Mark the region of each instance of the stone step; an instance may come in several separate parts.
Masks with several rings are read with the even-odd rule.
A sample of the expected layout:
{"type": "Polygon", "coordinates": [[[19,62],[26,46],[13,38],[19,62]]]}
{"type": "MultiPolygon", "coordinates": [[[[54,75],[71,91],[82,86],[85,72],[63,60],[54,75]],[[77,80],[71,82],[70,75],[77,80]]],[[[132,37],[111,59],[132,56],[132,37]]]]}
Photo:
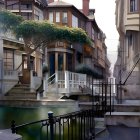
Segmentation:
{"type": "Polygon", "coordinates": [[[51,99],[49,100],[59,99],[64,95],[61,94],[51,93],[47,93],[45,98],[44,96],[43,99],[51,99]]]}
{"type": "Polygon", "coordinates": [[[14,87],[9,91],[10,93],[15,92],[25,92],[30,91],[31,88],[29,87],[14,87]]]}
{"type": "Polygon", "coordinates": [[[110,134],[111,138],[111,140],[140,140],[139,129],[140,131],[140,112],[112,112],[110,116],[110,113],[106,113],[105,116],[105,124],[110,134]]]}
{"type": "Polygon", "coordinates": [[[28,84],[19,84],[15,85],[15,87],[30,87],[30,85],[28,84]]]}
{"type": "Polygon", "coordinates": [[[108,125],[117,126],[118,124],[118,126],[133,127],[140,127],[140,112],[112,112],[110,116],[110,114],[108,111],[105,115],[105,123],[108,127],[108,125]]]}
{"type": "Polygon", "coordinates": [[[17,94],[11,94],[4,97],[2,98],[13,99],[36,99],[37,98],[36,93],[28,93],[24,94],[21,93],[17,94]]]}
{"type": "Polygon", "coordinates": [[[118,112],[140,112],[140,104],[116,104],[118,105],[114,105],[114,110],[118,112]]]}

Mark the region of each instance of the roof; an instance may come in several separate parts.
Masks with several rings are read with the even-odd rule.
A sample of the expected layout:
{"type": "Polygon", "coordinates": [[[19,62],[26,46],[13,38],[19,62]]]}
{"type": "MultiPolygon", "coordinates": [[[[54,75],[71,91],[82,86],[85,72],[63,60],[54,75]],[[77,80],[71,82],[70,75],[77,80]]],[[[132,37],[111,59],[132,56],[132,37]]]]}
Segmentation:
{"type": "Polygon", "coordinates": [[[44,5],[47,6],[48,4],[47,5],[47,0],[41,0],[44,5]]]}
{"type": "Polygon", "coordinates": [[[72,7],[73,5],[72,4],[61,1],[56,1],[54,2],[50,3],[49,2],[48,7],[72,7]]]}
{"type": "Polygon", "coordinates": [[[45,6],[47,6],[47,0],[33,0],[36,2],[45,6]]]}
{"type": "Polygon", "coordinates": [[[48,4],[48,8],[66,8],[64,7],[72,8],[81,14],[83,15],[81,16],[83,16],[87,19],[88,19],[87,16],[86,16],[78,9],[73,5],[72,4],[61,1],[56,1],[48,4]]]}

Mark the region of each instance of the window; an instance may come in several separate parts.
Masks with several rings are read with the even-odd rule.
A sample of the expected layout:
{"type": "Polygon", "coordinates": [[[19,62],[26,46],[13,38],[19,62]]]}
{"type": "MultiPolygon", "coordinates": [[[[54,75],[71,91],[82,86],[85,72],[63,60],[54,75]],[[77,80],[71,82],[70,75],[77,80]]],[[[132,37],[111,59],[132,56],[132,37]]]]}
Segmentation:
{"type": "Polygon", "coordinates": [[[132,46],[133,44],[133,38],[132,34],[128,36],[128,46],[132,46]]]}
{"type": "Polygon", "coordinates": [[[7,70],[13,70],[14,68],[14,50],[9,49],[5,49],[4,52],[4,69],[7,70]]]}
{"type": "Polygon", "coordinates": [[[138,8],[138,4],[137,0],[130,0],[130,12],[135,12],[138,10],[137,6],[138,8]]]}
{"type": "Polygon", "coordinates": [[[32,20],[32,13],[21,13],[21,16],[24,17],[25,20],[32,20]]]}
{"type": "Polygon", "coordinates": [[[56,12],[56,22],[60,22],[60,12],[56,12]]]}
{"type": "Polygon", "coordinates": [[[22,9],[20,10],[31,10],[32,9],[32,5],[27,3],[28,4],[21,4],[20,8],[22,9]]]}
{"type": "Polygon", "coordinates": [[[72,27],[78,27],[78,18],[76,16],[72,15],[72,27]]]}
{"type": "Polygon", "coordinates": [[[68,21],[67,12],[63,12],[62,23],[67,23],[68,22],[67,19],[68,21]]]}
{"type": "Polygon", "coordinates": [[[95,40],[95,38],[94,29],[92,28],[91,32],[92,30],[92,39],[95,40]]]}
{"type": "Polygon", "coordinates": [[[36,7],[35,6],[34,13],[34,19],[37,20],[43,20],[43,12],[39,9],[36,7]]]}
{"type": "Polygon", "coordinates": [[[11,0],[13,1],[7,1],[7,9],[10,10],[18,10],[19,8],[19,1],[15,0],[11,0]]]}
{"type": "Polygon", "coordinates": [[[49,21],[52,22],[53,22],[53,12],[49,12],[49,21]]]}
{"type": "Polygon", "coordinates": [[[126,53],[126,56],[129,57],[130,49],[133,45],[133,37],[131,33],[127,38],[126,53]]]}

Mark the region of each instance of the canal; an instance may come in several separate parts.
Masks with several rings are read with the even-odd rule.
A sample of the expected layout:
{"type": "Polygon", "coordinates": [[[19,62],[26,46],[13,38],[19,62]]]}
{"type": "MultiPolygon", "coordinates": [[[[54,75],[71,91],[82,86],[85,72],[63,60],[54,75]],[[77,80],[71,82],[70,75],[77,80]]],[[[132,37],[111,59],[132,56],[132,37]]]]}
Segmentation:
{"type": "MultiPolygon", "coordinates": [[[[11,121],[14,120],[15,120],[17,125],[25,123],[39,120],[48,118],[48,112],[50,111],[54,112],[54,115],[60,115],[72,112],[79,110],[79,108],[75,106],[63,106],[65,107],[59,106],[43,106],[34,108],[14,107],[7,107],[1,106],[0,109],[0,129],[9,129],[11,126],[11,121]]],[[[26,128],[22,130],[21,134],[24,135],[23,140],[25,139],[28,140],[37,140],[39,139],[37,135],[38,135],[38,131],[37,127],[39,126],[35,126],[34,128],[26,128]],[[31,136],[31,137],[29,136],[30,134],[31,136]]]]}

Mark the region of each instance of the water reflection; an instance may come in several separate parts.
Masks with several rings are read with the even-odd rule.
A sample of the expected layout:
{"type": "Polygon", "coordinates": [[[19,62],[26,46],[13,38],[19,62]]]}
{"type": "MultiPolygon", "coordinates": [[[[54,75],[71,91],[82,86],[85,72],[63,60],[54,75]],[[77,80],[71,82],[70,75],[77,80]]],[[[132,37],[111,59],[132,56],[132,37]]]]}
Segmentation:
{"type": "Polygon", "coordinates": [[[50,111],[50,109],[53,113],[54,111],[54,115],[60,115],[76,111],[78,110],[78,107],[71,106],[61,107],[45,107],[31,108],[27,108],[11,107],[5,107],[1,106],[0,109],[0,129],[5,129],[10,128],[11,122],[13,120],[17,121],[16,122],[16,124],[22,124],[22,123],[35,121],[48,118],[48,111],[50,111]]]}

